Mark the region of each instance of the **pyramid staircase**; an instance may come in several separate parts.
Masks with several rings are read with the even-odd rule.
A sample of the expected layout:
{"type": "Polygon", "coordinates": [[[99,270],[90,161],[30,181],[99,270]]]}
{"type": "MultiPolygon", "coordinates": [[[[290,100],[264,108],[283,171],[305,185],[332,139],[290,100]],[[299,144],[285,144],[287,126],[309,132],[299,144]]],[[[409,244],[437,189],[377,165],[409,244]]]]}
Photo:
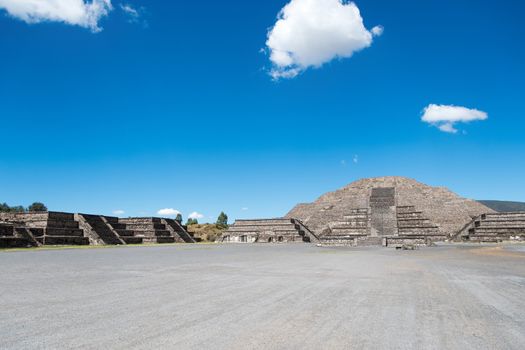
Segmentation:
{"type": "Polygon", "coordinates": [[[436,241],[444,241],[448,237],[438,229],[440,228],[432,223],[431,220],[424,216],[423,212],[416,210],[415,206],[396,206],[397,227],[398,233],[397,235],[386,238],[386,244],[391,246],[394,245],[405,244],[426,245],[436,241]]]}
{"type": "Polygon", "coordinates": [[[525,212],[505,212],[501,213],[494,213],[484,214],[476,218],[459,232],[455,236],[456,240],[460,240],[480,243],[485,242],[489,243],[494,242],[499,242],[511,240],[525,240],[525,212]]]}
{"type": "Polygon", "coordinates": [[[111,217],[87,214],[76,214],[76,217],[87,236],[89,237],[92,244],[111,245],[134,244],[142,244],[142,237],[134,237],[134,232],[126,229],[126,225],[119,223],[119,219],[115,217],[111,217]]]}
{"type": "Polygon", "coordinates": [[[165,225],[166,229],[170,231],[175,238],[176,242],[185,243],[195,243],[196,241],[178,221],[172,219],[168,219],[164,218],[165,219],[161,219],[161,223],[165,225]]]}
{"type": "Polygon", "coordinates": [[[322,245],[341,246],[351,246],[375,244],[378,240],[373,237],[369,237],[370,233],[369,226],[370,217],[368,208],[360,208],[356,209],[353,209],[347,214],[343,216],[343,220],[331,224],[329,232],[320,237],[320,242],[322,245]],[[373,238],[372,241],[368,238],[373,238]]]}

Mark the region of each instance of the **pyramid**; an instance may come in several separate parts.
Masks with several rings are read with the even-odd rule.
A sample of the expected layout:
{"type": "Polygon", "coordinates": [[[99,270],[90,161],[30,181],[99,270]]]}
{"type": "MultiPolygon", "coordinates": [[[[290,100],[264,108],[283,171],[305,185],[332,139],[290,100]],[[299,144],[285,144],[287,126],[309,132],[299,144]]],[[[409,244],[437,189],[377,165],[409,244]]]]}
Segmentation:
{"type": "Polygon", "coordinates": [[[326,193],[312,203],[297,204],[285,217],[299,219],[318,236],[336,241],[345,237],[358,237],[367,238],[393,236],[429,237],[432,241],[445,239],[458,232],[476,217],[484,214],[495,212],[479,202],[461,197],[444,187],[432,187],[406,177],[378,177],[359,180],[333,192],[326,193]]]}

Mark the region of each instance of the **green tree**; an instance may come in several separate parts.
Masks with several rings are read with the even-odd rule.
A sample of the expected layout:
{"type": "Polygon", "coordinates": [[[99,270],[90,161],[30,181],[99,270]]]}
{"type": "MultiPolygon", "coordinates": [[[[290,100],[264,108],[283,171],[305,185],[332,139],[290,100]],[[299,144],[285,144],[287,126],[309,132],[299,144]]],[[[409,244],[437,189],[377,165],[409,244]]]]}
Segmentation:
{"type": "Polygon", "coordinates": [[[198,220],[197,219],[189,218],[188,219],[186,225],[196,225],[198,224],[198,220]]]}
{"type": "Polygon", "coordinates": [[[182,224],[183,218],[181,214],[180,213],[176,215],[175,221],[179,222],[179,224],[182,224]]]}
{"type": "Polygon", "coordinates": [[[10,208],[10,212],[20,213],[25,212],[25,208],[22,206],[15,206],[10,208]]]}
{"type": "Polygon", "coordinates": [[[0,212],[10,212],[10,206],[6,203],[1,203],[0,206],[0,212]]]}
{"type": "Polygon", "coordinates": [[[221,212],[216,222],[216,225],[221,228],[225,228],[228,227],[228,216],[223,212],[221,212]]]}
{"type": "Polygon", "coordinates": [[[35,202],[29,206],[27,210],[31,212],[45,212],[48,210],[46,206],[43,203],[39,202],[35,202]]]}

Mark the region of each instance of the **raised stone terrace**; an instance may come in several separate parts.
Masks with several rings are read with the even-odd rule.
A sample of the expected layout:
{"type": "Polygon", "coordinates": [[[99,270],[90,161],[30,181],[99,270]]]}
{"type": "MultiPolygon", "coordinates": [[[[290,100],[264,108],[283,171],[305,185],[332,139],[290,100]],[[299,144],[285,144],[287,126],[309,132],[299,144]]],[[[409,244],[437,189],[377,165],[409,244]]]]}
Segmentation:
{"type": "Polygon", "coordinates": [[[144,218],[134,218],[120,219],[118,223],[125,225],[125,229],[134,233],[134,237],[141,237],[144,243],[173,243],[177,241],[171,230],[167,230],[166,224],[162,223],[162,219],[150,217],[146,217],[144,218]]]}
{"type": "Polygon", "coordinates": [[[27,228],[20,226],[20,224],[14,223],[0,222],[0,248],[8,248],[27,247],[38,246],[39,244],[36,240],[32,234],[27,228]]]}
{"type": "Polygon", "coordinates": [[[27,228],[39,243],[45,245],[89,245],[89,237],[84,236],[84,231],[79,227],[79,223],[75,219],[74,214],[70,213],[54,212],[34,212],[32,213],[4,213],[0,214],[0,219],[6,222],[10,221],[19,223],[19,225],[27,228]]]}
{"type": "Polygon", "coordinates": [[[457,240],[476,242],[499,242],[511,240],[525,240],[525,212],[507,212],[505,213],[487,213],[475,218],[471,223],[458,233],[457,240]]]}
{"type": "Polygon", "coordinates": [[[115,217],[87,214],[78,214],[55,212],[34,212],[32,213],[0,213],[0,247],[19,247],[35,245],[112,245],[154,243],[195,242],[182,225],[174,220],[162,218],[130,218],[122,219],[115,217]]]}
{"type": "Polygon", "coordinates": [[[260,219],[236,220],[223,235],[223,242],[256,243],[289,242],[318,242],[317,236],[306,227],[299,220],[287,218],[275,218],[273,219],[260,219]]]}

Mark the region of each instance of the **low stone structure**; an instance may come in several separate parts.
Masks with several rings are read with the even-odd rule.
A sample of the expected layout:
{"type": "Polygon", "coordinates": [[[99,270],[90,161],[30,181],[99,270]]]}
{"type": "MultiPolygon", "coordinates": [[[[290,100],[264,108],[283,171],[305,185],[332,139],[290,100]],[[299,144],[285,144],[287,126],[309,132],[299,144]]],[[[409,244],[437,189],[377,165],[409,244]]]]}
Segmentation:
{"type": "Polygon", "coordinates": [[[28,229],[39,243],[45,245],[89,245],[89,238],[84,235],[84,231],[79,227],[79,223],[75,219],[74,214],[70,213],[54,212],[30,212],[28,213],[4,213],[0,214],[0,219],[5,222],[16,222],[28,229]]]}
{"type": "Polygon", "coordinates": [[[38,241],[37,241],[29,230],[18,223],[12,223],[0,222],[0,248],[34,247],[39,245],[38,241]]]}
{"type": "Polygon", "coordinates": [[[276,218],[272,219],[263,219],[241,220],[236,220],[234,224],[230,226],[228,230],[223,233],[222,242],[256,243],[289,242],[296,242],[300,243],[307,242],[318,242],[318,237],[305,226],[304,226],[300,220],[287,218],[276,218]]]}
{"type": "Polygon", "coordinates": [[[0,213],[0,247],[24,246],[40,244],[45,245],[109,245],[155,243],[169,243],[180,242],[195,243],[194,239],[181,224],[174,220],[163,218],[130,218],[122,219],[115,217],[87,214],[79,214],[56,212],[32,212],[28,213],[0,213]]]}
{"type": "Polygon", "coordinates": [[[499,242],[513,240],[525,241],[525,212],[506,212],[502,213],[491,213],[483,214],[475,218],[454,236],[456,241],[485,242],[499,242]]]}

